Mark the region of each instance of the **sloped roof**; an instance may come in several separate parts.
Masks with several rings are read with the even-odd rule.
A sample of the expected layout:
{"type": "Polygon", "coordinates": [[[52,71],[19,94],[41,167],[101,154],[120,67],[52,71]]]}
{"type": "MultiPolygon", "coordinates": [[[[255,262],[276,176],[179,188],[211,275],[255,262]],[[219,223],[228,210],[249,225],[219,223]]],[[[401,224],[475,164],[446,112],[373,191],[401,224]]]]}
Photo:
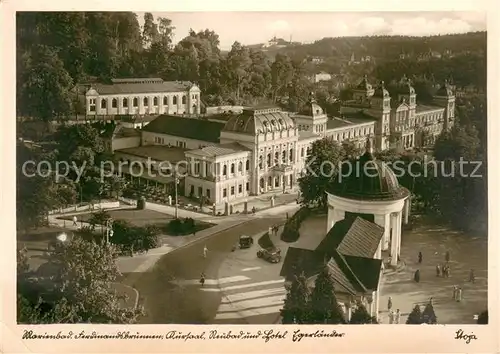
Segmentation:
{"type": "Polygon", "coordinates": [[[215,143],[219,143],[220,132],[224,127],[224,123],[197,119],[178,116],[161,115],[141,129],[144,131],[181,137],[191,139],[215,143]]]}
{"type": "Polygon", "coordinates": [[[149,82],[119,82],[111,84],[104,84],[100,83],[94,84],[91,87],[95,89],[99,94],[104,95],[127,94],[157,93],[166,92],[186,92],[194,85],[188,81],[153,81],[149,82]]]}
{"type": "Polygon", "coordinates": [[[194,150],[189,151],[190,154],[198,155],[200,156],[211,157],[228,155],[240,152],[251,151],[251,150],[240,144],[235,142],[236,143],[221,144],[214,146],[207,146],[200,149],[194,150]]]}
{"type": "Polygon", "coordinates": [[[333,279],[335,290],[350,294],[365,293],[370,290],[377,290],[382,260],[373,258],[384,229],[369,221],[356,217],[338,221],[328,233],[318,247],[314,250],[303,249],[291,247],[287,251],[280,274],[287,280],[292,280],[293,276],[303,273],[310,280],[314,280],[323,267],[327,267],[333,279]],[[375,252],[371,253],[374,248],[375,252]]]}
{"type": "Polygon", "coordinates": [[[356,218],[344,236],[337,249],[341,254],[351,256],[370,258],[374,256],[384,232],[384,228],[376,224],[357,216],[356,218]]]}

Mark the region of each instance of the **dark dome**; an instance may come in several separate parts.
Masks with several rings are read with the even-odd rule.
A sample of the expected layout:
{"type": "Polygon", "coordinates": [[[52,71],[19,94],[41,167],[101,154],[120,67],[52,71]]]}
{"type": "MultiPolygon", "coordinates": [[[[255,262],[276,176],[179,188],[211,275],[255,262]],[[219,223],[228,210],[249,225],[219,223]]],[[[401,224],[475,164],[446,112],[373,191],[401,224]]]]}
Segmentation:
{"type": "Polygon", "coordinates": [[[342,164],[342,179],[336,177],[336,183],[332,186],[331,191],[333,195],[345,198],[359,200],[369,200],[378,201],[403,199],[409,195],[409,191],[405,188],[400,186],[396,176],[387,164],[374,158],[371,152],[368,151],[356,160],[351,160],[351,164],[342,164]]]}
{"type": "Polygon", "coordinates": [[[381,81],[379,85],[374,91],[373,97],[384,98],[386,98],[390,96],[388,90],[385,89],[384,81],[381,81]]]}

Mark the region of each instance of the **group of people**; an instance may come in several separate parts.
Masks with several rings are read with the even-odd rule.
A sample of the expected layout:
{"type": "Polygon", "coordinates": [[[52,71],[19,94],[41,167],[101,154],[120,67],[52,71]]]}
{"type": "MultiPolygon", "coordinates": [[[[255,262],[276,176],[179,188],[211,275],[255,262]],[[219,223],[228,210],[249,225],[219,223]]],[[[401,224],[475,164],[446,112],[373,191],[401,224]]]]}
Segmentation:
{"type": "Polygon", "coordinates": [[[439,263],[436,267],[436,276],[439,277],[443,277],[448,278],[450,275],[450,267],[448,263],[447,263],[443,266],[442,267],[439,263]]]}
{"type": "Polygon", "coordinates": [[[458,302],[461,302],[462,298],[462,288],[456,285],[453,288],[453,299],[458,302]]]}
{"type": "Polygon", "coordinates": [[[388,308],[388,312],[389,324],[399,324],[401,316],[400,309],[396,309],[396,311],[395,313],[392,309],[392,297],[389,297],[387,306],[388,308]]]}

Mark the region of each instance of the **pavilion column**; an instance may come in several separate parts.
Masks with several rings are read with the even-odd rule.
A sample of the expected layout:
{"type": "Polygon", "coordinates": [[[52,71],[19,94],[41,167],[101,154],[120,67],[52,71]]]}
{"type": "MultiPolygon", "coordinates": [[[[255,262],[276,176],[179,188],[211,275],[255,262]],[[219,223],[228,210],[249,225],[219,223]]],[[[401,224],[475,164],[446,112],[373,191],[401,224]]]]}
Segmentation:
{"type": "Polygon", "coordinates": [[[397,235],[396,251],[397,259],[399,259],[401,248],[401,244],[402,224],[402,212],[399,212],[397,215],[397,222],[396,227],[397,225],[397,230],[396,237],[397,235]]]}
{"type": "Polygon", "coordinates": [[[397,256],[398,246],[398,233],[397,235],[398,228],[397,223],[398,225],[398,214],[396,213],[392,213],[391,216],[391,249],[390,253],[391,257],[391,265],[396,267],[398,258],[397,256]]]}
{"type": "Polygon", "coordinates": [[[386,214],[385,216],[384,214],[384,226],[383,224],[384,230],[384,234],[383,239],[382,250],[386,251],[387,250],[389,249],[389,242],[391,235],[391,230],[390,232],[391,224],[391,218],[390,214],[386,214]]]}
{"type": "Polygon", "coordinates": [[[409,222],[409,217],[411,205],[411,197],[409,197],[405,200],[404,209],[404,224],[408,224],[409,222]]]}
{"type": "Polygon", "coordinates": [[[333,226],[334,222],[334,211],[335,213],[334,207],[329,205],[328,208],[327,225],[326,233],[328,233],[333,226]]]}
{"type": "Polygon", "coordinates": [[[374,292],[374,296],[373,296],[375,300],[375,314],[372,314],[372,316],[375,316],[378,322],[379,308],[379,303],[380,299],[379,294],[379,290],[378,290],[374,292]]]}

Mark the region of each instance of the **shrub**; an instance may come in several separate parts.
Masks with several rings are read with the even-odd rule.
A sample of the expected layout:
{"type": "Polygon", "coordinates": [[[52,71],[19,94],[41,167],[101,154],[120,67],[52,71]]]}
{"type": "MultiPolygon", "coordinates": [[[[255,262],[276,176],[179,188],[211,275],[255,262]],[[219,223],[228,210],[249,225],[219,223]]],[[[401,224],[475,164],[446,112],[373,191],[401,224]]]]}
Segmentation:
{"type": "Polygon", "coordinates": [[[145,209],[146,205],[146,202],[144,197],[142,196],[138,198],[137,203],[137,208],[138,210],[142,210],[145,209]]]}
{"type": "Polygon", "coordinates": [[[183,235],[192,233],[196,230],[197,226],[194,219],[190,218],[186,218],[182,220],[180,219],[174,219],[169,222],[166,227],[166,230],[169,234],[174,235],[183,235]]]}
{"type": "Polygon", "coordinates": [[[291,217],[287,221],[284,226],[283,231],[281,235],[281,240],[288,242],[293,242],[297,241],[300,236],[299,230],[302,222],[310,215],[310,209],[307,207],[302,207],[291,217]]]}

